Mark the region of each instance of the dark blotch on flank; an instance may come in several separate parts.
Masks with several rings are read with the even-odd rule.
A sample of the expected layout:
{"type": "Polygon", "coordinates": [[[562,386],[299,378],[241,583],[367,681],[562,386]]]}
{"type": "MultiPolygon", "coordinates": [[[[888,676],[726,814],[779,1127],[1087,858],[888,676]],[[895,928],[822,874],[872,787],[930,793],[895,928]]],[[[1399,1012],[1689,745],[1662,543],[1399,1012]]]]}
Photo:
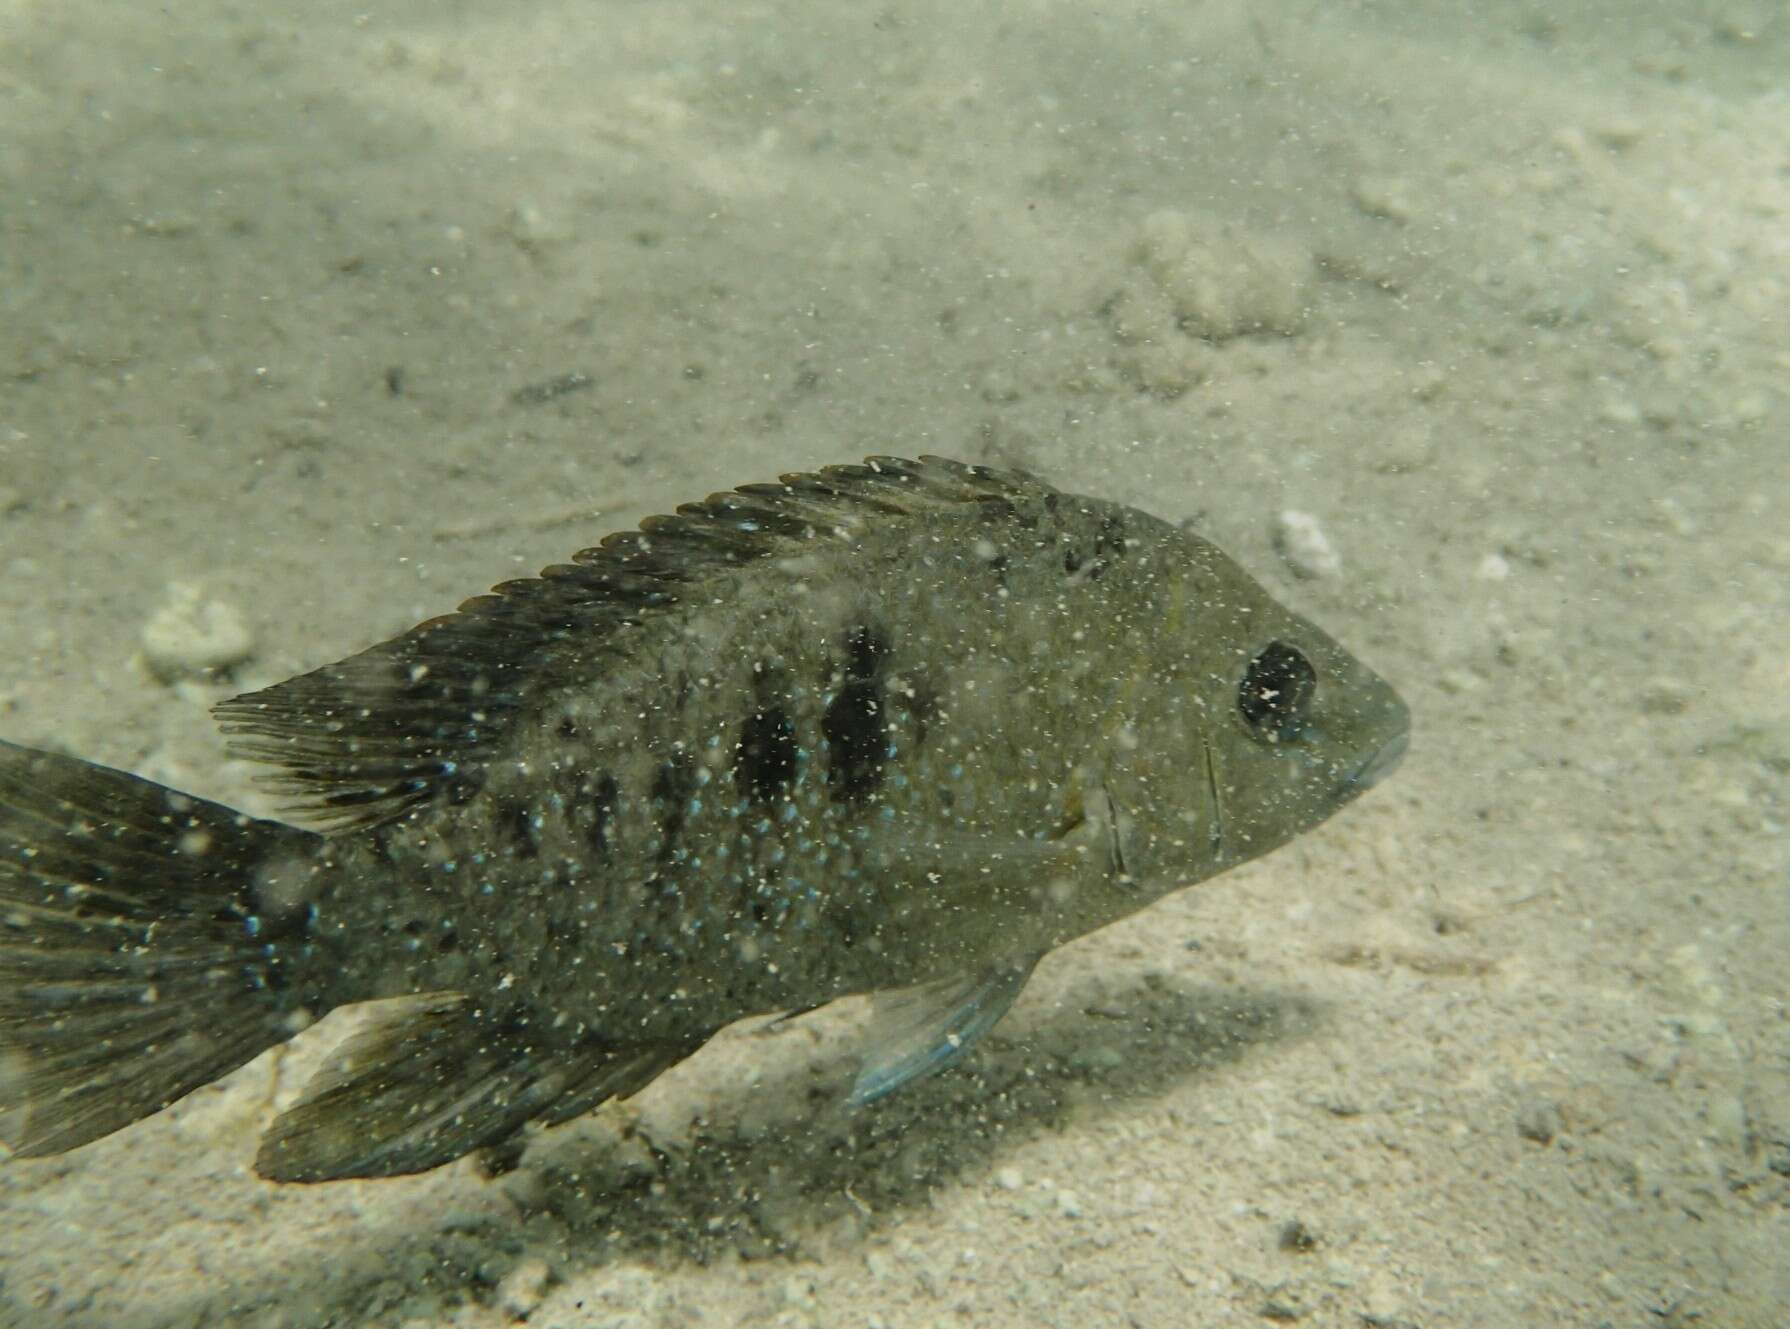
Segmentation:
{"type": "Polygon", "coordinates": [[[828,782],[837,796],[856,801],[871,795],[883,780],[887,756],[887,728],[886,701],[880,672],[889,654],[886,639],[872,627],[860,624],[849,632],[846,644],[845,682],[822,718],[822,729],[829,746],[828,782]]]}
{"type": "Polygon", "coordinates": [[[504,807],[500,814],[500,825],[507,837],[513,853],[518,857],[529,858],[537,857],[540,849],[539,834],[535,821],[535,810],[528,803],[513,803],[504,807]]]}
{"type": "Polygon", "coordinates": [[[787,714],[778,706],[770,705],[755,711],[742,724],[734,760],[734,775],[742,790],[756,800],[767,801],[779,796],[794,778],[796,763],[796,747],[794,727],[787,714]]]}
{"type": "Polygon", "coordinates": [[[657,858],[661,864],[671,861],[678,849],[678,843],[687,817],[689,801],[696,787],[694,763],[688,752],[678,752],[660,767],[651,790],[655,814],[663,831],[657,858]]]}
{"type": "Polygon", "coordinates": [[[601,858],[607,860],[613,855],[613,825],[620,791],[613,775],[602,773],[589,792],[592,808],[587,831],[587,841],[593,851],[601,858]]]}
{"type": "Polygon", "coordinates": [[[874,679],[890,648],[885,637],[874,628],[867,625],[857,625],[848,634],[846,646],[847,657],[846,672],[848,679],[874,679]]]}

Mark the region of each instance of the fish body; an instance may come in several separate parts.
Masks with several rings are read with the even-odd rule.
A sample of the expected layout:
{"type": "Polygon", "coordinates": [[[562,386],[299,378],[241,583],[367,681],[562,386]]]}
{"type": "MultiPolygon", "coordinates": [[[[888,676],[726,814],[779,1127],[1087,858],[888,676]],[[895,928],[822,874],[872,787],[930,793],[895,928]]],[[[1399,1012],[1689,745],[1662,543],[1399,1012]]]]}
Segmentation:
{"type": "Polygon", "coordinates": [[[251,819],[100,767],[18,748],[0,749],[0,1137],[21,1154],[58,1152],[129,1123],[288,1035],[295,1013],[398,997],[339,1051],[263,1141],[257,1169],[280,1180],[415,1172],[638,1089],[737,1018],[875,992],[878,1009],[853,1101],[867,1101],[953,1061],[1006,1012],[1041,954],[1315,826],[1390,770],[1404,750],[1409,716],[1391,687],[1202,539],[1130,507],[1060,492],[1030,475],[933,459],[875,458],[710,496],[357,656],[217,707],[240,753],[279,767],[276,782],[321,831],[251,819]],[[195,1016],[222,1001],[246,1012],[224,1035],[195,1028],[195,1016]],[[132,1025],[147,990],[160,1010],[132,1025]]]}

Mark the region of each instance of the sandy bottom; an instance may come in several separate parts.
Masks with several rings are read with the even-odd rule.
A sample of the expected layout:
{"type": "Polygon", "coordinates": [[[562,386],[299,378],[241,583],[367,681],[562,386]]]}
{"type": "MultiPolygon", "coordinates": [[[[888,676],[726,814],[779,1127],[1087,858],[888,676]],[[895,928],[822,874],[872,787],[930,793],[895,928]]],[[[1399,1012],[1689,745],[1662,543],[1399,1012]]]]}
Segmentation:
{"type": "Polygon", "coordinates": [[[205,711],[224,686],[158,678],[142,654],[179,605],[237,666],[232,691],[336,658],[709,489],[880,450],[1012,463],[1198,526],[1397,683],[1417,715],[1412,753],[1395,780],[1296,845],[1056,954],[970,1067],[843,1123],[830,1116],[863,1014],[850,1005],[766,1037],[739,1030],[634,1101],[538,1140],[516,1171],[492,1180],[469,1161],[408,1181],[277,1188],[250,1173],[256,1135],[341,1028],[340,1018],[152,1120],[68,1157],[0,1166],[0,1323],[11,1326],[936,1326],[1781,1326],[1790,1311],[1790,436],[1790,17],[1775,3],[1048,4],[308,4],[276,17],[213,0],[179,5],[0,4],[0,735],[68,750],[262,812],[272,806],[223,750],[205,711]],[[1340,566],[1302,579],[1275,545],[1283,511],[1315,517],[1340,566]]]}

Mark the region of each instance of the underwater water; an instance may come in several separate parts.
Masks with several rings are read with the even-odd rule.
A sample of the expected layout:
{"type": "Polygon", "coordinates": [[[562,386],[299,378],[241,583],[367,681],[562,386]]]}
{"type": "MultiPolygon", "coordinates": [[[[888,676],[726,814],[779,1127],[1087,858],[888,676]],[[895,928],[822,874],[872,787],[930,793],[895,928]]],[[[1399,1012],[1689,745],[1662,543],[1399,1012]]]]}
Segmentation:
{"type": "Polygon", "coordinates": [[[577,1326],[1782,1325],[1790,1305],[1790,523],[1790,14],[1770,3],[962,5],[589,3],[131,7],[0,3],[0,739],[93,759],[267,817],[280,803],[223,744],[208,707],[348,655],[706,492],[879,452],[1017,467],[1197,530],[1396,686],[1413,715],[1401,769],[1293,843],[1047,955],[1009,1014],[958,1068],[848,1111],[868,1005],[858,997],[773,1028],[742,1023],[632,1099],[530,1138],[526,1150],[400,1178],[278,1185],[255,1175],[256,1140],[360,1017],[347,1010],[161,1113],[69,1154],[0,1163],[0,1326],[577,1326]]]}

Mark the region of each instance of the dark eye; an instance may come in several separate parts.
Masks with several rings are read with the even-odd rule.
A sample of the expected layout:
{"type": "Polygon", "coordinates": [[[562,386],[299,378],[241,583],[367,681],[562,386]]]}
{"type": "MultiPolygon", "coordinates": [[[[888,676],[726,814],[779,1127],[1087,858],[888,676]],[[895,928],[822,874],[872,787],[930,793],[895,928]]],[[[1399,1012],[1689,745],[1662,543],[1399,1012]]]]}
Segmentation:
{"type": "Polygon", "coordinates": [[[1297,650],[1283,643],[1273,641],[1249,662],[1239,689],[1238,700],[1239,711],[1247,724],[1272,742],[1283,742],[1295,740],[1304,728],[1306,713],[1316,687],[1316,672],[1307,659],[1297,650]]]}

